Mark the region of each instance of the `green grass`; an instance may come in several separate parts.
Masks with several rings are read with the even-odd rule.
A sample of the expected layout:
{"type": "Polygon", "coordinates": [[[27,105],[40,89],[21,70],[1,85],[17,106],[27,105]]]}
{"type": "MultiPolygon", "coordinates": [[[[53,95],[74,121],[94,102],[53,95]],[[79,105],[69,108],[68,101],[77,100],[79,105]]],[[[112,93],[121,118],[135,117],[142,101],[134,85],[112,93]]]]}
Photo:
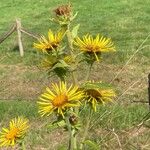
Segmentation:
{"type": "MultiPolygon", "coordinates": [[[[80,32],[81,34],[90,32],[93,34],[99,33],[106,36],[112,37],[116,45],[117,50],[121,51],[126,54],[131,52],[135,50],[135,49],[148,34],[149,32],[149,11],[150,13],[149,6],[150,2],[147,0],[142,1],[138,0],[131,1],[129,0],[121,1],[123,0],[111,0],[106,2],[105,0],[90,0],[86,1],[72,0],[72,3],[74,7],[74,10],[79,12],[78,17],[74,24],[79,23],[81,24],[80,32]]],[[[31,0],[33,1],[26,0],[21,2],[20,0],[8,0],[10,1],[1,0],[0,5],[2,9],[1,9],[0,15],[1,19],[0,34],[7,30],[10,25],[12,24],[16,17],[21,18],[23,27],[24,27],[36,33],[41,34],[46,34],[48,29],[52,27],[56,29],[55,25],[51,22],[49,20],[52,11],[57,5],[68,2],[65,0],[60,0],[50,1],[46,0],[42,1],[31,0]]],[[[25,47],[29,52],[32,51],[31,44],[32,46],[32,39],[24,37],[26,43],[25,47]]],[[[11,50],[14,41],[14,39],[9,41],[10,45],[8,47],[7,42],[3,44],[1,48],[5,50],[11,50]]]]}
{"type": "MultiPolygon", "coordinates": [[[[23,115],[29,118],[31,122],[32,128],[27,140],[29,145],[28,149],[41,149],[43,148],[52,150],[56,149],[65,150],[66,146],[67,134],[60,129],[52,132],[43,127],[51,122],[51,119],[39,118],[36,102],[37,98],[49,83],[56,78],[48,78],[44,72],[37,67],[40,58],[38,53],[33,48],[33,43],[35,40],[23,34],[23,44],[25,52],[25,55],[22,59],[19,54],[17,42],[16,33],[15,33],[0,45],[0,127],[7,124],[10,119],[19,115],[23,115]]],[[[117,50],[116,53],[110,53],[103,55],[103,61],[99,65],[95,65],[91,75],[91,80],[101,80],[106,82],[110,82],[116,74],[133,54],[141,43],[148,35],[150,32],[149,24],[150,24],[150,0],[108,0],[71,0],[75,11],[78,11],[78,16],[74,22],[73,25],[80,23],[79,35],[90,33],[95,34],[99,33],[104,36],[111,37],[115,44],[117,50]]],[[[146,150],[150,149],[149,122],[144,122],[143,126],[138,130],[137,125],[140,124],[143,118],[148,112],[147,104],[139,103],[130,103],[133,101],[147,101],[147,78],[145,77],[131,88],[113,105],[109,105],[105,107],[101,107],[93,116],[92,126],[89,132],[89,139],[91,139],[101,146],[101,150],[118,149],[118,143],[116,137],[112,131],[113,130],[119,137],[123,150],[135,150],[139,149],[146,150]]],[[[67,2],[69,0],[43,0],[39,1],[35,0],[0,0],[0,36],[8,30],[15,20],[17,18],[21,18],[22,24],[23,27],[36,34],[42,34],[46,35],[49,28],[56,30],[58,29],[49,19],[52,15],[52,11],[56,6],[67,2]]],[[[149,73],[150,67],[150,45],[149,47],[150,38],[143,44],[148,46],[136,54],[129,64],[113,83],[116,88],[118,97],[133,83],[149,73]]],[[[79,68],[83,71],[79,73],[79,80],[83,79],[86,72],[86,64],[79,68]]],[[[87,114],[85,109],[82,113],[84,119],[87,114]]],[[[88,146],[86,150],[91,150],[88,146]]]]}
{"type": "MultiPolygon", "coordinates": [[[[133,130],[138,129],[135,127],[143,121],[143,117],[147,115],[149,111],[147,107],[143,105],[133,105],[127,106],[115,104],[116,105],[111,105],[103,107],[100,107],[97,112],[92,115],[92,118],[90,126],[91,127],[89,131],[89,138],[96,142],[98,145],[100,141],[100,143],[101,147],[105,148],[105,144],[114,139],[114,138],[113,134],[108,130],[114,130],[118,135],[120,139],[121,137],[121,141],[127,141],[126,136],[121,132],[125,131],[130,133],[133,130]],[[106,134],[108,134],[108,137],[106,137],[106,134]]],[[[31,128],[30,132],[27,138],[28,145],[31,149],[39,146],[42,148],[47,148],[48,150],[49,144],[50,141],[51,146],[57,149],[59,149],[59,147],[66,147],[66,142],[67,136],[65,131],[61,136],[56,138],[57,134],[62,133],[61,129],[56,129],[53,131],[45,127],[52,123],[53,117],[47,118],[42,118],[38,115],[37,110],[38,112],[37,106],[35,101],[31,102],[32,101],[22,101],[18,100],[14,101],[2,101],[1,99],[0,104],[0,116],[2,125],[7,125],[9,121],[10,118],[13,118],[20,115],[29,118],[30,122],[31,128]],[[60,139],[62,138],[62,135],[64,139],[60,139]],[[49,138],[51,139],[49,142],[49,138]],[[61,141],[60,143],[58,142],[61,141]]],[[[82,111],[82,118],[87,118],[86,117],[87,113],[87,109],[86,109],[82,111]]],[[[136,142],[140,142],[140,140],[138,141],[134,141],[134,137],[131,137],[132,141],[132,144],[136,144],[136,142]]],[[[114,141],[114,149],[116,146],[116,141],[114,141]]],[[[141,133],[138,138],[143,138],[141,133]]],[[[143,131],[146,137],[147,137],[145,130],[143,131]]],[[[123,143],[122,146],[126,148],[126,147],[123,143]]],[[[81,133],[80,137],[81,135],[82,137],[82,131],[81,133]]],[[[83,122],[83,126],[84,128],[84,124],[83,122]]],[[[110,145],[109,148],[111,148],[110,145]]],[[[132,136],[134,135],[129,135],[132,136]]],[[[83,120],[84,123],[84,119],[83,120]]]]}

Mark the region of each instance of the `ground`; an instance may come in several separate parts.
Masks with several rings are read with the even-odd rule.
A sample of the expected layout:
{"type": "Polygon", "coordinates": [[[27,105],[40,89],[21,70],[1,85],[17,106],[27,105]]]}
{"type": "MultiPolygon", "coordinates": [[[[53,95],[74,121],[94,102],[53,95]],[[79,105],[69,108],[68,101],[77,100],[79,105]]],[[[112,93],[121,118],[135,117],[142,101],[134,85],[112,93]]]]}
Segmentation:
{"type": "MultiPolygon", "coordinates": [[[[88,0],[84,1],[76,0],[72,0],[74,11],[78,11],[78,16],[73,25],[80,23],[80,35],[87,33],[92,33],[93,35],[99,33],[104,36],[111,37],[115,44],[116,48],[116,52],[103,55],[103,60],[99,64],[94,66],[90,79],[98,81],[101,80],[110,83],[113,79],[112,83],[117,92],[117,97],[113,104],[108,105],[104,107],[100,107],[97,113],[93,115],[93,119],[91,123],[91,128],[89,131],[89,138],[91,139],[100,146],[102,150],[122,149],[125,150],[146,150],[150,149],[150,124],[148,120],[149,116],[144,120],[144,118],[149,112],[148,105],[147,82],[147,78],[150,68],[150,49],[149,45],[150,41],[150,32],[149,28],[150,20],[149,16],[150,10],[150,0],[136,0],[132,1],[128,0],[111,0],[107,1],[103,0],[88,0]],[[120,71],[120,75],[116,76],[120,71]]],[[[40,93],[56,78],[48,78],[44,72],[37,67],[40,58],[39,55],[33,47],[33,44],[36,40],[23,34],[23,44],[25,52],[25,56],[21,58],[18,51],[16,33],[15,33],[0,45],[0,122],[1,120],[0,126],[7,124],[8,120],[18,115],[24,115],[29,118],[32,126],[31,132],[27,138],[29,149],[48,149],[52,150],[57,149],[65,149],[64,145],[67,139],[67,134],[60,129],[53,131],[45,128],[52,120],[48,118],[40,118],[37,112],[37,107],[36,102],[40,93]]],[[[4,34],[11,26],[14,22],[16,18],[21,18],[22,26],[26,29],[36,34],[42,34],[46,35],[49,28],[57,30],[55,26],[49,19],[53,14],[53,10],[56,6],[67,2],[67,0],[57,0],[53,1],[45,0],[38,1],[34,0],[7,0],[9,1],[1,0],[0,5],[1,10],[0,13],[0,35],[4,34]]],[[[79,80],[82,80],[86,71],[86,64],[81,67],[82,72],[80,72],[79,80]]],[[[86,110],[82,115],[86,116],[86,110]]]]}

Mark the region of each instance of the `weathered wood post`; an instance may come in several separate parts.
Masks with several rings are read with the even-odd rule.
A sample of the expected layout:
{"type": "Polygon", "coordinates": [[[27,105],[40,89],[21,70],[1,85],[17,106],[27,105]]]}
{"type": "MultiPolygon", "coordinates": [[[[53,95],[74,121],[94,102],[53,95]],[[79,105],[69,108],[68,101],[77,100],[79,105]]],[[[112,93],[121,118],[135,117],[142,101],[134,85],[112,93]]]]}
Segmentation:
{"type": "Polygon", "coordinates": [[[21,57],[25,56],[24,55],[24,53],[22,41],[21,37],[22,39],[21,34],[21,20],[20,19],[16,19],[17,32],[18,36],[18,42],[20,54],[21,57]]]}

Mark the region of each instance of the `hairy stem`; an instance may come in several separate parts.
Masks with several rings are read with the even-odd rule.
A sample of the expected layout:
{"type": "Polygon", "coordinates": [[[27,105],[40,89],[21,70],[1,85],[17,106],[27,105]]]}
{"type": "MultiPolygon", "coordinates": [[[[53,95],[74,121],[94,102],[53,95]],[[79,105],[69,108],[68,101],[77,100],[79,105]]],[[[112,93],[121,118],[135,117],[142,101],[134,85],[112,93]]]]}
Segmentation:
{"type": "Polygon", "coordinates": [[[84,141],[85,141],[88,134],[88,132],[90,125],[91,118],[92,112],[91,108],[90,110],[87,117],[85,124],[86,125],[85,128],[83,135],[83,136],[80,146],[80,150],[82,150],[84,145],[84,141]]]}
{"type": "MultiPolygon", "coordinates": [[[[68,45],[70,49],[70,53],[72,57],[74,56],[73,51],[73,40],[72,35],[70,29],[70,24],[68,24],[67,27],[67,33],[66,31],[68,41],[68,45]]],[[[77,77],[74,71],[72,73],[72,77],[75,85],[76,84],[77,86],[77,77]]]]}
{"type": "Polygon", "coordinates": [[[68,150],[75,150],[73,149],[74,147],[74,141],[73,130],[71,129],[71,125],[69,121],[69,116],[68,116],[65,118],[68,130],[69,134],[69,141],[68,150]]]}
{"type": "Polygon", "coordinates": [[[21,143],[22,150],[26,150],[25,144],[24,141],[21,143]]]}
{"type": "Polygon", "coordinates": [[[87,74],[85,78],[85,81],[89,81],[88,80],[90,76],[91,71],[92,69],[93,63],[90,63],[88,67],[87,74]]]}

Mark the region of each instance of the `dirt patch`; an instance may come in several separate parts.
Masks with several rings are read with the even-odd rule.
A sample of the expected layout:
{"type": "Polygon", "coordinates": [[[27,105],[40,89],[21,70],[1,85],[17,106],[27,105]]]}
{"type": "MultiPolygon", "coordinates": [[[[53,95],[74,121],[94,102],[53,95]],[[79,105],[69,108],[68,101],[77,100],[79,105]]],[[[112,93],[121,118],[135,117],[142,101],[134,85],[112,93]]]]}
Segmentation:
{"type": "MultiPolygon", "coordinates": [[[[28,100],[32,99],[36,99],[39,95],[45,88],[45,86],[48,86],[53,79],[54,78],[48,79],[47,77],[44,73],[36,67],[34,66],[25,66],[21,64],[16,64],[18,65],[0,65],[0,70],[2,70],[0,76],[0,99],[24,99],[28,100]]],[[[116,74],[121,70],[123,66],[119,65],[110,65],[103,63],[99,64],[101,65],[95,65],[93,69],[94,71],[91,72],[91,80],[99,81],[103,81],[107,83],[109,83],[113,80],[112,84],[118,92],[118,96],[119,96],[123,93],[122,100],[125,96],[126,100],[126,101],[130,101],[131,96],[133,100],[139,99],[143,99],[144,100],[146,98],[143,98],[146,93],[147,83],[147,74],[149,73],[150,67],[145,65],[146,66],[139,67],[139,64],[129,65],[115,78],[116,74]]],[[[82,68],[82,72],[79,72],[79,80],[83,80],[83,76],[86,72],[86,68],[82,68]]]]}

